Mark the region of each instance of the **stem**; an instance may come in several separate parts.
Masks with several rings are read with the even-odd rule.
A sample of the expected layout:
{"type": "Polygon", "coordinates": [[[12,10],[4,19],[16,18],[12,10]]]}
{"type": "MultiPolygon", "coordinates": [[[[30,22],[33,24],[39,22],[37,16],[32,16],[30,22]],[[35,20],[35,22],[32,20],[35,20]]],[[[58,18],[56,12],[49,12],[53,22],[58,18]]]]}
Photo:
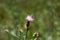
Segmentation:
{"type": "Polygon", "coordinates": [[[27,36],[29,30],[30,22],[31,21],[27,21],[26,27],[27,25],[26,34],[26,40],[28,40],[28,36],[27,38],[28,34],[27,36]]]}
{"type": "Polygon", "coordinates": [[[55,28],[53,31],[53,40],[57,40],[57,33],[55,28]]]}
{"type": "Polygon", "coordinates": [[[20,33],[19,40],[21,40],[21,31],[20,33]]]}
{"type": "Polygon", "coordinates": [[[12,35],[8,34],[8,40],[11,40],[11,36],[12,35]]]}
{"type": "Polygon", "coordinates": [[[28,30],[26,30],[26,40],[28,40],[27,36],[28,32],[28,30]]]}
{"type": "Polygon", "coordinates": [[[8,29],[9,31],[8,36],[8,40],[11,40],[11,34],[10,36],[11,29],[9,25],[8,29]]]}
{"type": "MultiPolygon", "coordinates": [[[[18,36],[18,29],[17,24],[18,26],[18,20],[15,19],[14,22],[14,26],[16,30],[15,29],[16,33],[16,36],[18,36]]],[[[18,38],[14,38],[14,40],[18,40],[18,38]]]]}

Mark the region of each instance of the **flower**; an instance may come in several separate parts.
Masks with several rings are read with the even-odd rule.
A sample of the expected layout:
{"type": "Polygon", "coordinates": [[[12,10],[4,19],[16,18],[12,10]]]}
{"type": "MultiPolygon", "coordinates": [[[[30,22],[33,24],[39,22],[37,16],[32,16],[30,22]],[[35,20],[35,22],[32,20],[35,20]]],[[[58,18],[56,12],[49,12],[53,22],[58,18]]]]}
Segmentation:
{"type": "Polygon", "coordinates": [[[19,32],[23,33],[23,30],[21,29],[19,29],[19,32]]]}
{"type": "Polygon", "coordinates": [[[9,30],[7,29],[3,30],[6,32],[9,32],[9,30]]]}
{"type": "Polygon", "coordinates": [[[33,35],[33,37],[39,37],[39,33],[37,32],[36,31],[33,35]]]}
{"type": "Polygon", "coordinates": [[[33,21],[34,19],[33,20],[32,16],[28,15],[26,18],[27,21],[33,21]]]}

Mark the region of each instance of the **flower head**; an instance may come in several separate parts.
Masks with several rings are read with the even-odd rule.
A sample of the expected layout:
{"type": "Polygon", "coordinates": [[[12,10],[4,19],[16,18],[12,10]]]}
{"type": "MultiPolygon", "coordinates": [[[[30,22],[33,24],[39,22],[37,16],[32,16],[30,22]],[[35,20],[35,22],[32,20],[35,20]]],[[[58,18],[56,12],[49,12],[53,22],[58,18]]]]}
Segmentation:
{"type": "Polygon", "coordinates": [[[32,16],[28,15],[26,18],[27,21],[33,21],[34,19],[33,20],[32,16]]]}
{"type": "Polygon", "coordinates": [[[24,31],[22,29],[18,29],[20,30],[18,31],[22,33],[24,31]]]}
{"type": "Polygon", "coordinates": [[[9,30],[7,29],[3,30],[6,32],[9,32],[9,30]]]}
{"type": "Polygon", "coordinates": [[[37,32],[36,31],[33,35],[33,37],[39,37],[39,33],[37,32]]]}

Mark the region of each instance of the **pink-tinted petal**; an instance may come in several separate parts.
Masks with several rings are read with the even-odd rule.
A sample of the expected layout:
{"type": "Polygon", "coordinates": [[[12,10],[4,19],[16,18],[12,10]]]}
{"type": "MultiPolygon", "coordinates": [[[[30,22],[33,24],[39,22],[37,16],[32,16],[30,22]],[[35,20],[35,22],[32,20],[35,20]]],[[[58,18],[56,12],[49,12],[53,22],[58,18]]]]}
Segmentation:
{"type": "Polygon", "coordinates": [[[28,15],[26,18],[27,21],[33,21],[34,19],[33,20],[32,16],[28,15]]]}

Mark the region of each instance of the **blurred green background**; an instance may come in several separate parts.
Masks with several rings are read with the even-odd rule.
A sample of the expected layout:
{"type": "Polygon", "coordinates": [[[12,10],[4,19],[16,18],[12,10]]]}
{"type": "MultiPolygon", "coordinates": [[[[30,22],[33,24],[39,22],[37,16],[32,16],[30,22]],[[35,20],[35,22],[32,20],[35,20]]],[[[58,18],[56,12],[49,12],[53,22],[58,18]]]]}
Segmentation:
{"type": "MultiPolygon", "coordinates": [[[[15,33],[17,31],[17,33],[16,34],[19,34],[17,30],[18,30],[18,28],[21,29],[25,30],[24,26],[25,26],[25,23],[26,23],[25,17],[26,18],[27,15],[32,15],[34,19],[34,21],[31,23],[31,30],[30,31],[31,31],[31,38],[33,34],[35,31],[41,33],[42,35],[45,36],[46,40],[49,40],[49,38],[50,38],[50,40],[52,39],[52,40],[60,40],[60,0],[0,0],[0,40],[16,40],[15,38],[16,35],[15,35],[15,33]],[[7,30],[7,29],[10,31],[8,33],[5,30],[7,30]],[[11,32],[12,32],[12,33],[11,32]],[[10,33],[11,33],[11,34],[10,33]],[[51,36],[51,37],[50,37],[51,36]],[[11,38],[12,38],[12,39],[11,38]]],[[[19,40],[18,38],[17,40],[19,40]]],[[[23,40],[23,37],[22,40],[23,40]]]]}

